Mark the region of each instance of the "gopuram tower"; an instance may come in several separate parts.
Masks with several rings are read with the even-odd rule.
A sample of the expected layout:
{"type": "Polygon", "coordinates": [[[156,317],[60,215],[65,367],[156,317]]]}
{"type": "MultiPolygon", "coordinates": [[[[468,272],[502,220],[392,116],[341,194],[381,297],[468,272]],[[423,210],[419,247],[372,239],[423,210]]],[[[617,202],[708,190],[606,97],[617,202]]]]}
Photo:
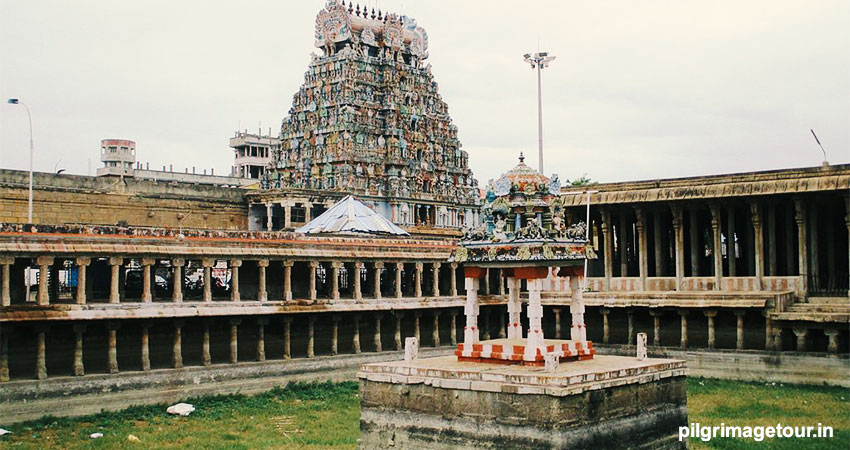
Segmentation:
{"type": "Polygon", "coordinates": [[[428,57],[428,35],[412,18],[379,12],[335,0],[329,0],[316,18],[315,44],[322,52],[322,56],[313,55],[301,87],[294,96],[292,107],[282,123],[280,149],[273,152],[271,165],[262,183],[263,190],[252,198],[252,212],[260,226],[275,229],[294,227],[310,219],[350,192],[394,222],[407,227],[458,228],[476,225],[481,201],[476,181],[468,167],[468,153],[462,150],[446,104],[441,98],[429,64],[423,63],[428,57]],[[267,212],[265,223],[259,217],[267,212]]]}

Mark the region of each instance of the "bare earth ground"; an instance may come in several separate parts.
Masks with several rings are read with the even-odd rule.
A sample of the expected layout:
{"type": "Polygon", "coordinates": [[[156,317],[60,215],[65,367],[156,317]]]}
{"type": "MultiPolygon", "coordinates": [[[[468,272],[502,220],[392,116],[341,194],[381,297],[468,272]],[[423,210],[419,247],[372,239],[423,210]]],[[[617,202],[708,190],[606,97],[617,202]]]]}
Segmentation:
{"type": "MultiPolygon", "coordinates": [[[[197,408],[188,418],[165,414],[166,405],[135,407],[122,411],[71,419],[46,417],[37,421],[2,427],[14,432],[0,438],[0,447],[29,449],[44,448],[276,448],[297,449],[354,448],[359,434],[359,401],[356,382],[312,384],[295,383],[255,396],[234,395],[197,398],[186,400],[197,408]],[[90,433],[103,432],[103,438],[91,439],[90,433]]],[[[692,449],[808,449],[850,449],[850,389],[821,386],[807,386],[738,382],[693,378],[688,381],[689,420],[705,425],[772,426],[776,424],[814,426],[820,423],[834,427],[835,433],[833,439],[776,439],[759,442],[737,439],[716,439],[706,443],[691,438],[690,443],[692,449]]]]}

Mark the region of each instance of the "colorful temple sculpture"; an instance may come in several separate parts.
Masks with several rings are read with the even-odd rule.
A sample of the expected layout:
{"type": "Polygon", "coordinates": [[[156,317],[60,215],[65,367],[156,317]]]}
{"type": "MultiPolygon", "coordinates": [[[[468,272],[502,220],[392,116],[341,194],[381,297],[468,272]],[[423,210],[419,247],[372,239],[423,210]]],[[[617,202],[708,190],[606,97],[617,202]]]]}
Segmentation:
{"type": "Polygon", "coordinates": [[[466,324],[463,343],[458,345],[457,356],[460,361],[487,361],[542,366],[548,358],[553,365],[561,361],[593,358],[593,345],[586,337],[583,296],[585,259],[596,257],[588,241],[586,223],[581,221],[567,228],[564,220],[563,200],[557,175],[550,179],[524,164],[522,153],[519,164],[488,187],[484,225],[466,230],[453,259],[464,264],[467,298],[465,306],[466,324]],[[491,268],[499,269],[500,277],[506,278],[508,287],[507,310],[508,314],[507,339],[479,342],[478,317],[478,294],[480,281],[491,268]],[[573,296],[570,306],[572,316],[570,340],[545,340],[542,327],[543,310],[540,292],[550,290],[550,286],[566,276],[573,296]],[[526,289],[528,297],[527,315],[529,324],[527,336],[523,336],[521,320],[522,305],[520,291],[526,289]]]}
{"type": "Polygon", "coordinates": [[[322,56],[314,55],[306,73],[304,83],[295,95],[289,114],[281,123],[280,148],[273,151],[271,166],[264,176],[261,190],[252,197],[253,228],[267,230],[288,229],[316,217],[325,209],[349,193],[355,194],[390,220],[399,225],[445,228],[459,228],[477,223],[480,198],[477,182],[468,166],[468,153],[462,150],[446,104],[441,98],[429,64],[422,65],[428,54],[428,34],[411,18],[394,14],[377,14],[332,0],[319,12],[316,22],[316,47],[322,49],[322,56]]]}

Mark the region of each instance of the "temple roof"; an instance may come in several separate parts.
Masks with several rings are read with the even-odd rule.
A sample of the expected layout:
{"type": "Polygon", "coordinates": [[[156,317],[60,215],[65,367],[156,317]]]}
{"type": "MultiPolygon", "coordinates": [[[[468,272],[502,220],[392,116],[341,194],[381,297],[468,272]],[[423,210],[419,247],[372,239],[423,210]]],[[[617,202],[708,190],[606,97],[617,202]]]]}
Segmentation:
{"type": "Polygon", "coordinates": [[[408,233],[352,196],[348,195],[329,209],[303,226],[294,231],[305,234],[338,233],[346,234],[351,233],[394,235],[410,235],[408,233]]]}
{"type": "Polygon", "coordinates": [[[550,179],[536,170],[528,166],[524,162],[524,157],[522,153],[520,153],[519,160],[519,164],[503,175],[505,177],[511,181],[513,185],[519,185],[523,186],[530,182],[547,184],[550,180],[550,179]]]}

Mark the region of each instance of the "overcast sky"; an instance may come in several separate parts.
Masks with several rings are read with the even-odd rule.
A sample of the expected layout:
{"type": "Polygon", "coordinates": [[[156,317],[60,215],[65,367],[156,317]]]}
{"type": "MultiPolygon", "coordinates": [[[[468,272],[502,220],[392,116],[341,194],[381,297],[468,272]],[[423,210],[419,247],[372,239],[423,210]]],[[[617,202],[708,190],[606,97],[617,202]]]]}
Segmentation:
{"type": "MultiPolygon", "coordinates": [[[[634,180],[819,165],[823,158],[808,129],[815,128],[831,163],[850,163],[850,1],[821,1],[530,1],[526,2],[406,0],[368,3],[413,17],[429,34],[430,63],[473,169],[482,184],[514,165],[520,149],[525,151],[530,165],[537,165],[536,77],[521,57],[540,48],[558,57],[543,73],[545,174],[559,173],[562,179],[587,175],[597,181],[634,180]]],[[[0,0],[0,168],[27,169],[28,137],[26,113],[21,107],[5,104],[5,98],[19,97],[32,109],[37,171],[65,170],[83,175],[99,167],[99,141],[105,137],[136,140],[138,159],[154,168],[214,167],[217,174],[228,172],[234,160],[227,141],[239,126],[255,133],[260,126],[277,134],[305,72],[313,46],[314,20],[325,1],[206,2],[147,0],[143,2],[78,0],[71,2],[0,0]]]]}

